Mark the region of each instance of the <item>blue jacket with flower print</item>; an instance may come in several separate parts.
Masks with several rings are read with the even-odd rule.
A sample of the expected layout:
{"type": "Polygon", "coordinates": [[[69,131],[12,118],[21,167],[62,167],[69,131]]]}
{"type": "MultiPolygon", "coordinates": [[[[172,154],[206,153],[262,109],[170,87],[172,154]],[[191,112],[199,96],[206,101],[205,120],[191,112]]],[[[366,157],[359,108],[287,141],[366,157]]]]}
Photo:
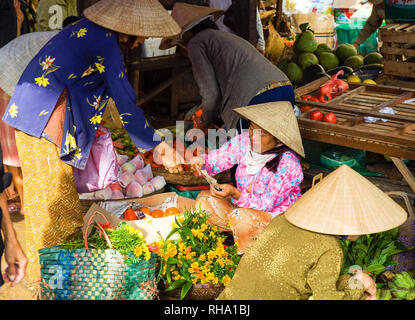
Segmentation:
{"type": "Polygon", "coordinates": [[[13,127],[30,135],[40,138],[59,98],[64,88],[68,88],[68,95],[62,139],[60,159],[65,162],[80,169],[85,167],[96,131],[101,121],[109,98],[112,97],[116,105],[122,121],[130,137],[138,149],[142,152],[152,149],[161,141],[147,121],[141,108],[136,106],[136,95],[126,77],[122,54],[118,45],[117,36],[115,32],[95,24],[87,19],[82,19],[61,31],[46,44],[31,61],[23,73],[10,100],[9,104],[3,117],[3,121],[13,127]]]}

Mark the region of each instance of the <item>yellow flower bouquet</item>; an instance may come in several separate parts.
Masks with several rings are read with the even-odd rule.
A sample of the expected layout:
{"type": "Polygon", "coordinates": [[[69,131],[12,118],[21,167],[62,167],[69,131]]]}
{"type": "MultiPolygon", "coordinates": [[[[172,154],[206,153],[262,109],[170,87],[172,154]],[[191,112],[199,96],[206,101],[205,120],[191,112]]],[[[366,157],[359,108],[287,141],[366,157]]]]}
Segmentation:
{"type": "Polygon", "coordinates": [[[218,230],[216,226],[207,223],[208,215],[202,210],[193,209],[185,211],[183,215],[175,219],[175,226],[165,241],[157,242],[149,246],[150,250],[158,254],[159,260],[157,269],[158,277],[158,281],[163,281],[167,291],[169,291],[181,288],[180,300],[184,298],[194,284],[220,284],[226,286],[233,276],[240,259],[237,253],[237,248],[236,244],[230,247],[223,245],[225,238],[218,230]],[[172,235],[177,233],[180,237],[178,240],[168,240],[172,235]]]}

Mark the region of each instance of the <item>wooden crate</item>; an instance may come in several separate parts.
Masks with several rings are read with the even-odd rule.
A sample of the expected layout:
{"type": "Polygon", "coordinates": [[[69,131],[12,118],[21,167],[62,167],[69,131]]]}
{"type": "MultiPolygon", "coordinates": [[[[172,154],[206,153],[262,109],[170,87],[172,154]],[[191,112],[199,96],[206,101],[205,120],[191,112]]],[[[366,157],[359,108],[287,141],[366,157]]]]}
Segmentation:
{"type": "MultiPolygon", "coordinates": [[[[349,91],[327,103],[312,102],[308,101],[296,100],[296,105],[311,105],[313,109],[300,115],[298,119],[299,127],[303,138],[359,149],[406,159],[415,160],[415,102],[406,102],[415,97],[415,90],[387,86],[360,84],[350,84],[349,91]],[[318,108],[324,113],[331,112],[335,113],[337,120],[336,124],[313,120],[309,119],[309,113],[318,108]],[[363,120],[365,116],[370,116],[389,120],[385,122],[379,121],[375,123],[368,123],[363,120]],[[377,112],[384,107],[392,107],[397,113],[393,115],[377,112]]],[[[300,96],[307,94],[316,95],[320,85],[327,80],[323,78],[315,81],[303,87],[296,89],[296,93],[300,96]]]]}
{"type": "Polygon", "coordinates": [[[382,42],[381,49],[381,54],[383,55],[384,67],[384,75],[396,77],[391,79],[402,80],[407,80],[404,78],[408,78],[412,79],[415,78],[415,23],[411,22],[412,23],[393,23],[385,25],[379,29],[380,38],[382,42]]]}

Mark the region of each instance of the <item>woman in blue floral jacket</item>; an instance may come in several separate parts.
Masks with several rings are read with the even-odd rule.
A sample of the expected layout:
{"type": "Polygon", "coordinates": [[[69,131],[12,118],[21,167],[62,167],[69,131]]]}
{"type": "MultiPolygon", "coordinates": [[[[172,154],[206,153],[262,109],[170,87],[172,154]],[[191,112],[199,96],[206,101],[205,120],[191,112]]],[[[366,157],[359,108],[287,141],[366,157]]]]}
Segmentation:
{"type": "MultiPolygon", "coordinates": [[[[85,18],[74,23],[60,32],[43,47],[25,69],[10,100],[8,107],[2,120],[16,129],[16,140],[24,178],[25,219],[27,243],[26,249],[29,260],[28,276],[38,281],[40,275],[37,250],[43,247],[55,245],[75,232],[82,224],[82,217],[79,200],[72,173],[72,167],[84,169],[88,158],[93,140],[110,97],[114,100],[126,130],[137,148],[143,153],[159,145],[163,146],[140,108],[136,107],[136,95],[128,81],[119,43],[123,43],[132,48],[149,37],[173,36],[181,30],[157,0],[102,0],[84,11],[85,18]]],[[[166,159],[165,165],[169,166],[166,159]]]]}

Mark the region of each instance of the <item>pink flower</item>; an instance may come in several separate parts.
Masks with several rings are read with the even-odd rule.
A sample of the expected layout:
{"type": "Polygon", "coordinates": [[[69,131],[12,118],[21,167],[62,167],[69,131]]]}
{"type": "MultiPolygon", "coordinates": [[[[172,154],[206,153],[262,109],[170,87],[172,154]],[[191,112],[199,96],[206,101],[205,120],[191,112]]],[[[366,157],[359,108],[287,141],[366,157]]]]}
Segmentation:
{"type": "Polygon", "coordinates": [[[43,70],[47,70],[52,64],[55,60],[55,58],[51,58],[49,55],[45,60],[45,61],[42,62],[43,70]]]}

